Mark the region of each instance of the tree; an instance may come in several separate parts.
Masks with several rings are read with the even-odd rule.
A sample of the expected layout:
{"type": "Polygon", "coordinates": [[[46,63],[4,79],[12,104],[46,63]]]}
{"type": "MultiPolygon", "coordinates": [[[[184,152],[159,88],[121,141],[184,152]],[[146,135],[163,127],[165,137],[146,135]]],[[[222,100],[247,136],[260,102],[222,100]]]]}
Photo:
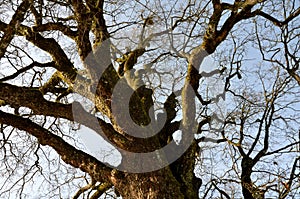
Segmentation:
{"type": "Polygon", "coordinates": [[[0,86],[1,162],[1,197],[14,197],[31,198],[33,193],[41,198],[80,198],[120,197],[125,198],[233,198],[237,197],[252,198],[276,197],[283,198],[299,196],[300,164],[299,152],[300,144],[299,88],[300,83],[299,64],[299,24],[300,6],[298,0],[285,0],[278,2],[264,0],[206,1],[165,1],[39,0],[5,0],[0,3],[0,22],[1,42],[0,46],[1,70],[0,86]],[[105,141],[113,145],[113,154],[119,153],[121,157],[116,167],[98,159],[85,150],[78,134],[83,129],[90,129],[102,136],[105,141]],[[205,61],[210,58],[216,68],[205,61]],[[219,101],[227,105],[220,107],[219,101]],[[205,64],[209,71],[202,69],[205,64]]]}

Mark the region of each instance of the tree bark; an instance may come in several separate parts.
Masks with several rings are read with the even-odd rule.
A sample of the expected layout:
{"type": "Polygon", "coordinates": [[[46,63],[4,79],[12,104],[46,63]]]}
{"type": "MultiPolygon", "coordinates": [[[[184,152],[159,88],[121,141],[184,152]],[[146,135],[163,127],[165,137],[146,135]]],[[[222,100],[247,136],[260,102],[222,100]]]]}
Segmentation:
{"type": "Polygon", "coordinates": [[[158,171],[151,172],[147,173],[134,174],[126,173],[116,180],[114,185],[117,192],[119,192],[123,199],[130,199],[134,198],[141,199],[167,199],[176,198],[180,199],[187,198],[181,191],[181,184],[176,180],[172,174],[171,170],[169,168],[165,168],[158,171]]]}

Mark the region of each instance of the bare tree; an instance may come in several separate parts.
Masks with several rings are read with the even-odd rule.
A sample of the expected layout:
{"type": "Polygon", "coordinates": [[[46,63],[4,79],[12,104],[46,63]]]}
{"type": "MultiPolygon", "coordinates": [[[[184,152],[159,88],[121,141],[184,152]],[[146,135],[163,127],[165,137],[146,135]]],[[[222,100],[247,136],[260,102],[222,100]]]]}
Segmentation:
{"type": "Polygon", "coordinates": [[[5,0],[0,3],[0,79],[1,177],[1,197],[10,198],[101,198],[229,198],[299,197],[300,175],[300,101],[299,54],[300,6],[298,0],[285,0],[278,2],[264,0],[206,1],[155,1],[49,0],[5,0]],[[92,131],[104,140],[98,144],[109,143],[112,147],[109,152],[102,150],[103,159],[87,150],[79,133],[88,134],[92,131]],[[107,163],[104,159],[112,156],[119,164],[107,163]]]}

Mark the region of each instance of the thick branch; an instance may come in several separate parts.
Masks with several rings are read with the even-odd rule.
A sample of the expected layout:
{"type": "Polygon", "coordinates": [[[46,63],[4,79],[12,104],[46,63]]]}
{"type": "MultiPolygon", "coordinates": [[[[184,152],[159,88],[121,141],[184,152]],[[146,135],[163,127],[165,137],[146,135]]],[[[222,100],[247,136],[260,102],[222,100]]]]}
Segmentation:
{"type": "Polygon", "coordinates": [[[252,7],[256,4],[263,1],[253,0],[249,0],[244,2],[239,5],[233,5],[234,9],[232,9],[231,15],[226,19],[220,30],[216,30],[221,17],[223,11],[230,8],[231,7],[227,4],[219,4],[218,1],[214,1],[217,3],[214,5],[214,11],[210,19],[207,30],[204,36],[204,41],[203,39],[202,47],[209,53],[207,54],[212,54],[216,49],[219,45],[219,44],[225,40],[227,36],[234,26],[235,25],[242,20],[252,18],[250,17],[256,16],[251,13],[251,11],[252,7]],[[237,12],[237,8],[242,10],[239,12],[237,12]]]}
{"type": "Polygon", "coordinates": [[[260,10],[255,10],[253,13],[253,15],[257,15],[261,16],[270,21],[275,25],[279,27],[281,27],[288,24],[291,21],[300,15],[300,6],[296,11],[289,15],[285,20],[281,21],[266,13],[260,10]]]}
{"type": "Polygon", "coordinates": [[[67,77],[63,79],[63,80],[69,83],[69,82],[73,82],[76,76],[76,70],[70,60],[56,40],[52,38],[45,38],[41,35],[38,33],[29,31],[28,34],[22,35],[25,36],[27,40],[33,43],[34,45],[47,52],[51,55],[54,62],[56,63],[55,68],[60,71],[67,77]]]}
{"type": "Polygon", "coordinates": [[[36,124],[29,119],[24,118],[0,111],[0,123],[9,125],[19,129],[27,132],[38,139],[38,141],[40,144],[49,146],[53,148],[67,164],[69,164],[74,167],[80,169],[84,172],[89,173],[92,177],[94,179],[101,182],[110,182],[110,178],[112,177],[112,169],[106,166],[102,163],[92,156],[82,151],[77,149],[63,140],[63,139],[58,136],[53,134],[49,131],[36,124]]]}
{"type": "Polygon", "coordinates": [[[63,23],[59,22],[56,23],[50,22],[49,23],[43,24],[36,26],[33,27],[33,30],[36,32],[51,31],[56,30],[61,32],[65,35],[70,37],[70,38],[74,39],[77,34],[77,32],[76,31],[72,31],[68,26],[63,25],[63,23]]]}
{"type": "MultiPolygon", "coordinates": [[[[20,25],[18,29],[15,33],[15,34],[26,37],[26,39],[38,47],[51,55],[55,64],[55,68],[63,73],[66,78],[63,79],[68,83],[72,83],[74,80],[76,76],[76,70],[73,65],[71,61],[68,58],[68,57],[60,46],[55,39],[51,38],[47,38],[43,37],[40,33],[35,32],[29,27],[22,25],[20,25]]],[[[9,25],[1,21],[0,22],[0,31],[5,31],[8,27],[9,25]]]]}
{"type": "Polygon", "coordinates": [[[51,116],[70,119],[73,120],[72,107],[71,105],[67,105],[55,102],[51,102],[44,99],[42,94],[39,90],[34,88],[20,87],[12,85],[5,83],[0,83],[0,98],[10,105],[18,107],[18,106],[22,106],[30,108],[34,111],[35,114],[38,114],[51,116]]]}
{"type": "Polygon", "coordinates": [[[42,94],[38,89],[34,88],[20,87],[4,83],[0,83],[0,99],[5,101],[6,104],[9,104],[14,107],[18,107],[22,106],[32,109],[33,113],[39,115],[52,116],[56,118],[62,118],[67,119],[71,121],[75,121],[84,125],[87,127],[92,129],[98,133],[104,138],[106,137],[112,142],[118,146],[124,148],[130,148],[131,144],[126,142],[125,138],[114,131],[113,127],[102,120],[99,119],[85,111],[79,103],[75,102],[71,104],[64,104],[45,100],[42,94]]]}
{"type": "MultiPolygon", "coordinates": [[[[5,54],[6,50],[9,45],[22,21],[24,20],[24,16],[27,10],[29,9],[30,5],[30,1],[28,0],[24,0],[17,9],[10,22],[6,27],[4,31],[4,34],[0,42],[0,59],[5,54]]],[[[0,29],[1,31],[1,27],[0,29]]]]}
{"type": "Polygon", "coordinates": [[[84,60],[92,50],[92,48],[89,37],[89,33],[91,28],[92,22],[91,16],[92,16],[88,11],[85,5],[82,0],[72,0],[71,2],[75,12],[75,16],[77,23],[78,35],[76,39],[75,39],[78,49],[79,54],[82,60],[84,60]]]}

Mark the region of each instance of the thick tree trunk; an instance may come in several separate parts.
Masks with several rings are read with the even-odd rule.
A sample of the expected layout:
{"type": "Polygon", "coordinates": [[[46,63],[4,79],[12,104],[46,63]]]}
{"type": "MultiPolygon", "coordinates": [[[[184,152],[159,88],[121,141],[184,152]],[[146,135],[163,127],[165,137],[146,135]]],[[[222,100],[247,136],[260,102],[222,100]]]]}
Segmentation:
{"type": "Polygon", "coordinates": [[[172,174],[171,170],[169,168],[165,168],[158,171],[146,173],[136,174],[126,174],[120,175],[118,179],[116,178],[115,184],[115,188],[119,193],[123,199],[134,199],[132,198],[139,199],[174,199],[172,198],[181,199],[186,198],[181,191],[181,187],[180,183],[176,180],[172,174]]]}
{"type": "Polygon", "coordinates": [[[164,199],[174,199],[172,198],[181,199],[181,198],[188,199],[194,199],[199,197],[198,194],[199,188],[201,184],[201,179],[195,177],[194,171],[195,159],[195,151],[197,148],[197,144],[194,142],[184,154],[177,160],[168,166],[159,170],[151,172],[143,173],[125,173],[118,170],[111,180],[117,192],[125,199],[134,199],[132,198],[141,199],[164,199]]]}
{"type": "Polygon", "coordinates": [[[241,164],[242,168],[241,181],[242,179],[242,192],[245,199],[254,199],[253,194],[254,189],[253,184],[251,178],[252,169],[254,164],[252,159],[248,157],[244,157],[242,160],[241,164]]]}

